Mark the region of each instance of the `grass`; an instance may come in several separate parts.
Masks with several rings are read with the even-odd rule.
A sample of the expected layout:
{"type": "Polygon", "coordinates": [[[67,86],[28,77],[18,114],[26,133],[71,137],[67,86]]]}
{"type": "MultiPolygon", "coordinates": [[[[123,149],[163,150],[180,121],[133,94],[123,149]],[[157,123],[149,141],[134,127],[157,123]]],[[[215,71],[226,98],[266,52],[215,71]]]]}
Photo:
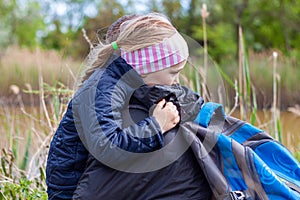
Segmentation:
{"type": "Polygon", "coordinates": [[[59,54],[52,51],[44,51],[38,50],[32,51],[13,47],[8,49],[6,53],[1,59],[1,67],[0,69],[3,79],[0,79],[3,87],[1,87],[0,112],[0,124],[3,128],[0,132],[1,137],[0,146],[1,165],[0,170],[0,199],[47,199],[45,177],[45,165],[50,141],[66,107],[66,105],[73,92],[70,88],[75,83],[74,75],[71,71],[79,68],[80,64],[70,59],[62,59],[59,54]]]}
{"type": "Polygon", "coordinates": [[[34,93],[44,91],[44,94],[52,94],[46,98],[52,99],[47,105],[39,107],[25,106],[23,102],[20,94],[16,94],[17,98],[17,104],[11,105],[7,103],[1,102],[0,107],[0,114],[4,113],[6,115],[1,115],[0,123],[5,129],[0,132],[0,134],[4,140],[1,140],[1,154],[0,181],[1,185],[0,190],[0,199],[47,199],[45,179],[45,167],[48,150],[51,139],[67,105],[65,100],[71,98],[72,90],[67,89],[63,84],[59,84],[59,86],[52,87],[45,83],[44,83],[38,91],[30,91],[34,93]]]}
{"type": "Polygon", "coordinates": [[[34,89],[38,89],[39,85],[39,68],[41,72],[45,83],[51,84],[59,82],[63,82],[64,86],[65,85],[71,88],[74,83],[74,79],[78,78],[78,74],[75,73],[80,70],[81,63],[70,58],[65,58],[58,52],[49,50],[45,51],[40,49],[30,50],[14,46],[8,48],[3,54],[0,59],[0,70],[1,74],[0,85],[1,83],[0,93],[2,97],[11,95],[9,88],[12,84],[16,85],[21,89],[28,89],[24,84],[28,84],[34,89]]]}
{"type": "MultiPolygon", "coordinates": [[[[259,101],[259,108],[261,109],[270,107],[272,103],[272,84],[273,76],[272,71],[273,69],[272,52],[268,52],[258,53],[250,51],[248,60],[249,60],[250,71],[251,83],[255,88],[257,92],[257,98],[259,101]]],[[[279,80],[278,90],[280,90],[280,106],[281,110],[285,110],[289,107],[300,103],[299,100],[300,89],[296,83],[297,83],[300,77],[300,70],[296,63],[294,63],[289,60],[282,55],[279,55],[277,65],[277,72],[279,80]]],[[[227,74],[234,73],[235,66],[230,66],[226,72],[227,74]]]]}

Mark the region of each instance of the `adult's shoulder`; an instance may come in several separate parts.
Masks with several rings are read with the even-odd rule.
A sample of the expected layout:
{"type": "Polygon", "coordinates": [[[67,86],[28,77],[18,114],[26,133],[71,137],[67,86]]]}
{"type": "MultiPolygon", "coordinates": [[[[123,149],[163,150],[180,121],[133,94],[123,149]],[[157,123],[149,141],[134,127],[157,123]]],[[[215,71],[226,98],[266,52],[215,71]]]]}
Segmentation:
{"type": "Polygon", "coordinates": [[[180,85],[182,86],[180,86],[182,90],[183,90],[185,95],[191,97],[191,98],[195,98],[196,99],[201,98],[200,94],[196,93],[195,91],[190,88],[186,86],[180,85]]]}
{"type": "Polygon", "coordinates": [[[111,71],[111,72],[116,74],[118,73],[123,74],[133,69],[129,64],[127,64],[125,60],[119,56],[117,55],[113,55],[109,60],[106,65],[105,69],[111,71]]]}

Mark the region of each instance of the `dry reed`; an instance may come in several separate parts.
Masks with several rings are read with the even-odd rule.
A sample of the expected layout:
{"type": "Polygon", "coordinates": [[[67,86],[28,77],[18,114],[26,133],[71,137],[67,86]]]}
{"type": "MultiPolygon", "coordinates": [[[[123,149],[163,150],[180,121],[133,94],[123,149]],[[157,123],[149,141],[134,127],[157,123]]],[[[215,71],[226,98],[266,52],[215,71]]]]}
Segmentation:
{"type": "Polygon", "coordinates": [[[31,50],[14,46],[8,48],[5,52],[1,58],[0,63],[0,69],[1,77],[0,82],[1,86],[0,91],[1,96],[10,96],[9,88],[12,84],[16,85],[20,87],[21,91],[26,88],[25,84],[30,84],[33,90],[39,88],[39,77],[38,64],[42,69],[42,74],[45,82],[51,85],[58,81],[62,82],[66,85],[72,87],[74,83],[74,78],[78,78],[77,77],[81,63],[74,60],[70,58],[63,58],[60,53],[53,50],[49,50],[45,51],[40,49],[31,50]],[[76,75],[71,75],[70,72],[71,71],[76,75]]]}

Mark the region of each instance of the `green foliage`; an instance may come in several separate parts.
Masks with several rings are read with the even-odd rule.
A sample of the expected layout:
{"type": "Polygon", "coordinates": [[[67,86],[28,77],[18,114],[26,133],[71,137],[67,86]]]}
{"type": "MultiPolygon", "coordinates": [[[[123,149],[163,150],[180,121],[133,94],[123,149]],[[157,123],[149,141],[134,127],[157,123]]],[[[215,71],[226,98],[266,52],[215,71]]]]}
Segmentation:
{"type": "Polygon", "coordinates": [[[12,1],[0,0],[0,6],[1,12],[0,17],[2,22],[0,26],[1,31],[0,32],[0,47],[6,47],[10,45],[18,44],[19,46],[34,47],[38,46],[37,36],[37,32],[42,30],[45,28],[44,23],[43,17],[40,11],[40,7],[38,3],[31,0],[27,1],[27,4],[22,4],[22,5],[15,0],[12,1]]]}
{"type": "Polygon", "coordinates": [[[72,49],[72,45],[74,40],[75,40],[76,33],[74,33],[70,28],[67,32],[63,32],[59,29],[61,29],[61,23],[58,21],[54,21],[54,23],[53,23],[55,28],[53,31],[49,31],[47,34],[47,35],[42,38],[41,39],[41,43],[43,47],[51,49],[60,50],[72,49]]]}
{"type": "Polygon", "coordinates": [[[276,127],[277,125],[278,135],[278,141],[282,143],[283,142],[282,139],[282,133],[281,122],[279,118],[277,118],[276,127]]]}
{"type": "MultiPolygon", "coordinates": [[[[209,49],[209,53],[220,65],[224,61],[231,62],[237,57],[237,43],[238,39],[237,28],[240,24],[244,28],[245,41],[250,49],[257,51],[264,51],[270,49],[278,49],[286,55],[292,55],[299,60],[300,55],[299,51],[300,43],[299,27],[300,21],[299,15],[300,11],[300,5],[299,1],[289,0],[274,0],[271,4],[269,0],[254,1],[214,0],[210,1],[204,0],[193,0],[189,1],[173,0],[151,0],[143,4],[143,9],[148,12],[155,11],[165,13],[180,32],[182,32],[194,37],[201,43],[202,39],[201,5],[206,2],[210,14],[206,21],[209,27],[207,31],[209,49]]],[[[0,46],[5,47],[10,44],[18,44],[22,46],[33,47],[41,44],[44,48],[53,48],[59,50],[64,50],[64,52],[77,58],[82,59],[82,55],[86,55],[89,46],[82,35],[81,28],[85,28],[88,35],[92,40],[97,37],[96,32],[101,29],[106,28],[113,22],[121,16],[125,14],[139,13],[142,11],[132,8],[139,8],[139,2],[130,0],[126,2],[118,0],[102,0],[98,1],[82,0],[58,0],[56,3],[67,5],[65,13],[59,15],[53,14],[55,11],[52,1],[46,1],[28,0],[26,6],[17,3],[17,0],[10,1],[0,0],[0,6],[1,10],[0,17],[2,22],[0,26],[0,46]],[[87,12],[89,6],[97,9],[92,15],[87,12]],[[42,31],[43,34],[38,37],[36,35],[42,31]],[[48,19],[46,27],[44,18],[48,19]],[[81,19],[75,22],[74,18],[81,19]],[[50,27],[53,29],[45,30],[50,27]]]]}
{"type": "Polygon", "coordinates": [[[20,169],[22,170],[26,170],[26,168],[28,164],[29,157],[30,145],[31,147],[32,131],[30,130],[29,129],[27,135],[26,148],[25,146],[25,151],[22,162],[21,161],[20,169]]]}
{"type": "MultiPolygon", "coordinates": [[[[210,56],[219,63],[226,59],[228,63],[229,62],[235,59],[237,48],[236,50],[237,42],[237,41],[235,37],[235,28],[230,24],[221,23],[217,25],[219,26],[212,26],[207,29],[208,43],[209,49],[208,47],[208,52],[210,56]]],[[[193,37],[194,38],[199,41],[203,41],[203,32],[202,27],[194,26],[193,29],[194,30],[193,37]]]]}
{"type": "Polygon", "coordinates": [[[20,13],[16,21],[15,32],[17,39],[17,43],[19,46],[23,46],[33,48],[31,47],[36,47],[38,44],[37,32],[45,29],[45,26],[43,18],[39,4],[36,2],[31,2],[29,1],[24,10],[20,9],[19,13],[20,13]]]}
{"type": "MultiPolygon", "coordinates": [[[[237,49],[236,45],[238,40],[237,28],[240,24],[244,29],[245,41],[247,44],[249,49],[253,49],[256,51],[264,51],[270,49],[278,49],[286,54],[286,55],[295,48],[299,53],[299,41],[300,43],[299,29],[300,17],[299,19],[300,8],[299,1],[288,0],[282,1],[276,0],[271,2],[266,0],[258,1],[250,1],[216,0],[212,1],[200,0],[196,2],[194,1],[190,1],[190,5],[195,4],[194,7],[198,6],[203,3],[206,3],[210,14],[207,20],[208,28],[208,42],[210,47],[209,51],[211,56],[216,60],[227,59],[228,54],[232,57],[234,57],[237,49]]],[[[196,19],[198,23],[192,20],[187,20],[181,29],[185,30],[190,26],[194,27],[192,33],[188,33],[201,40],[201,23],[201,17],[198,9],[191,9],[187,12],[189,16],[186,17],[192,16],[196,19]]]]}
{"type": "Polygon", "coordinates": [[[23,171],[18,170],[14,164],[16,160],[12,152],[8,151],[9,150],[2,149],[1,156],[1,166],[0,171],[1,177],[0,182],[1,180],[0,189],[0,199],[21,199],[32,200],[39,199],[44,200],[42,199],[47,199],[47,194],[43,185],[40,183],[45,181],[43,175],[35,179],[31,180],[28,179],[24,176],[23,171]]]}
{"type": "Polygon", "coordinates": [[[0,0],[0,11],[1,9],[0,16],[1,20],[0,27],[0,47],[5,47],[13,43],[14,37],[12,36],[13,28],[12,24],[11,24],[14,19],[14,14],[16,6],[17,6],[16,1],[17,0],[8,1],[4,0],[0,0]]]}
{"type": "Polygon", "coordinates": [[[243,19],[244,27],[247,27],[248,33],[253,34],[252,41],[249,42],[251,48],[254,41],[260,43],[263,49],[257,49],[260,50],[271,48],[281,49],[280,50],[286,53],[291,50],[292,46],[292,42],[291,41],[300,36],[294,36],[295,29],[299,31],[299,25],[295,25],[300,23],[299,17],[295,17],[299,14],[300,9],[299,5],[299,1],[287,0],[282,1],[280,0],[275,0],[271,3],[268,1],[265,0],[261,1],[250,1],[246,12],[243,19]],[[260,8],[255,10],[255,6],[260,8]]]}
{"type": "Polygon", "coordinates": [[[253,104],[252,111],[250,117],[250,122],[252,125],[256,125],[255,124],[257,120],[257,103],[255,90],[252,90],[253,92],[252,96],[253,100],[252,99],[253,104]]]}
{"type": "Polygon", "coordinates": [[[174,19],[179,19],[181,17],[182,7],[180,1],[181,0],[162,0],[162,4],[164,9],[164,11],[169,18],[174,19]]]}
{"type": "Polygon", "coordinates": [[[4,182],[0,187],[0,199],[18,199],[35,200],[37,199],[42,200],[46,200],[47,198],[47,194],[45,190],[40,190],[36,188],[33,189],[33,186],[34,182],[29,180],[24,177],[18,180],[20,181],[16,182],[4,182]]]}

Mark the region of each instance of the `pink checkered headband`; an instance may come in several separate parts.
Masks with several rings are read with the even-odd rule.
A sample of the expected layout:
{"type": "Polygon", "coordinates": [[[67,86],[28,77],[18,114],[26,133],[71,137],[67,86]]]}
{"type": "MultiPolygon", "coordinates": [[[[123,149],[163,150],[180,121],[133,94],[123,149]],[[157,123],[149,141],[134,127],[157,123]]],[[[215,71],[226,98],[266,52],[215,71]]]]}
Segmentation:
{"type": "Polygon", "coordinates": [[[124,51],[121,47],[121,57],[130,65],[141,75],[150,73],[165,69],[173,66],[187,59],[189,55],[188,51],[188,47],[186,42],[181,35],[177,32],[171,37],[164,40],[160,43],[156,44],[143,48],[134,51],[128,52],[124,51]]]}

